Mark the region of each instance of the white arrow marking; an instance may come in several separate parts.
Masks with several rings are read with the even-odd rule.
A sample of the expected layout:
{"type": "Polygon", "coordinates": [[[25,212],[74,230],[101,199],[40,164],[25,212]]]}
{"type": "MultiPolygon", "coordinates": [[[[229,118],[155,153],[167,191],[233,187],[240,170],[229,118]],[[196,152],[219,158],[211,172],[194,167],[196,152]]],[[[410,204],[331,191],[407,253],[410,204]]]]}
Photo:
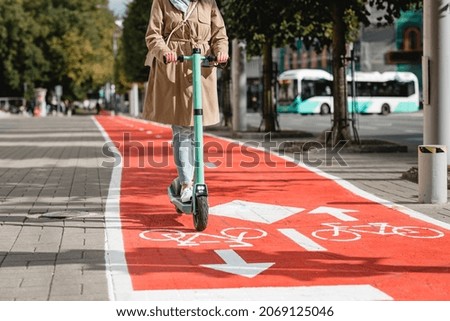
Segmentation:
{"type": "Polygon", "coordinates": [[[305,209],[303,208],[292,207],[269,204],[250,202],[238,200],[234,200],[234,201],[212,207],[208,210],[211,215],[215,215],[234,218],[258,223],[271,224],[280,221],[301,212],[305,209]]]}
{"type": "Polygon", "coordinates": [[[311,214],[328,214],[342,221],[357,221],[359,220],[351,216],[344,214],[346,213],[355,212],[359,212],[356,210],[351,210],[338,208],[322,206],[323,207],[319,207],[314,210],[309,212],[311,214]]]}
{"type": "Polygon", "coordinates": [[[267,269],[275,263],[248,263],[243,260],[234,250],[214,250],[223,260],[226,264],[213,264],[201,265],[201,266],[213,269],[224,272],[238,275],[249,278],[252,278],[261,273],[267,269]]]}

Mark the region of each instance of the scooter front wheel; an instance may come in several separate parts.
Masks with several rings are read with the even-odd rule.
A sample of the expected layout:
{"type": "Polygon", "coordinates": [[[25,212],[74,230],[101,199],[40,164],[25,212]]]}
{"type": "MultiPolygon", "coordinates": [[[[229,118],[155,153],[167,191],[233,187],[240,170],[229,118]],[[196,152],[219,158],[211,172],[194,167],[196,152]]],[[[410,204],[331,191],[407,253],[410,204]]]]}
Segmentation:
{"type": "Polygon", "coordinates": [[[197,196],[196,199],[196,206],[195,211],[193,214],[193,218],[194,226],[197,231],[202,231],[206,229],[208,221],[208,217],[209,207],[207,200],[207,196],[197,196]]]}

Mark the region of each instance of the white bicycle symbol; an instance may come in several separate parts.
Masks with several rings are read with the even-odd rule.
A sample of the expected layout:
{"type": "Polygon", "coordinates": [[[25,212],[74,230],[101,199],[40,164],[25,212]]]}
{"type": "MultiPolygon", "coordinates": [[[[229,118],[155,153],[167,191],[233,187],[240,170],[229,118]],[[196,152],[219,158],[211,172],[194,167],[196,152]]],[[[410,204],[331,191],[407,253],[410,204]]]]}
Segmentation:
{"type": "Polygon", "coordinates": [[[237,228],[227,228],[222,230],[219,235],[196,232],[184,232],[176,230],[166,229],[153,229],[144,231],[139,234],[140,237],[148,241],[161,242],[176,242],[178,246],[198,246],[202,244],[211,244],[224,243],[229,245],[229,247],[251,247],[254,245],[243,240],[253,240],[262,238],[267,236],[267,232],[259,229],[245,228],[237,228]]]}
{"type": "Polygon", "coordinates": [[[319,239],[331,241],[339,241],[343,242],[350,241],[355,241],[361,239],[361,233],[366,233],[380,235],[397,235],[412,238],[417,238],[430,239],[443,237],[444,233],[438,230],[430,228],[413,226],[398,226],[400,227],[393,226],[387,223],[377,222],[373,223],[369,223],[365,225],[347,226],[340,225],[340,223],[323,223],[322,225],[330,227],[312,232],[313,236],[319,239]]]}

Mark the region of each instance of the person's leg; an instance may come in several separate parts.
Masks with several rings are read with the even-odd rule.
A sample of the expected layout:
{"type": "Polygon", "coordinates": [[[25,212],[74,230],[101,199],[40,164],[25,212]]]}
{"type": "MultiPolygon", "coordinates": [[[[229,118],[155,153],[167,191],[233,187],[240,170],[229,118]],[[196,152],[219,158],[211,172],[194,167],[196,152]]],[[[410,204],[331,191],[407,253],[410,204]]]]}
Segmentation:
{"type": "Polygon", "coordinates": [[[192,185],[194,173],[194,163],[193,165],[194,157],[193,153],[194,151],[194,137],[193,128],[173,125],[172,127],[173,135],[173,147],[174,159],[177,169],[180,185],[181,183],[182,189],[180,194],[183,202],[186,202],[190,200],[192,195],[192,185]]]}

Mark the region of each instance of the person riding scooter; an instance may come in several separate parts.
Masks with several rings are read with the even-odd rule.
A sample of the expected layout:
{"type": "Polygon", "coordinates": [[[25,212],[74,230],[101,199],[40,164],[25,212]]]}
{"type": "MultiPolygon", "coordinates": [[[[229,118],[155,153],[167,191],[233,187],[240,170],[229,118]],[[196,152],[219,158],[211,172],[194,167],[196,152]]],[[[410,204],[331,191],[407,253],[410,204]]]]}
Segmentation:
{"type": "MultiPolygon", "coordinates": [[[[154,0],[145,39],[148,49],[146,60],[146,65],[150,66],[150,71],[144,105],[143,118],[157,122],[172,125],[173,139],[174,159],[177,169],[181,190],[180,194],[182,202],[190,202],[192,195],[192,184],[194,172],[193,155],[193,118],[192,95],[192,72],[188,65],[171,63],[176,61],[178,55],[190,54],[194,48],[199,48],[205,55],[215,55],[218,63],[225,63],[228,59],[228,39],[223,19],[215,0],[154,0]]],[[[209,68],[202,71],[202,78],[203,124],[207,126],[217,124],[220,120],[217,92],[217,77],[215,69],[209,68]]]]}

